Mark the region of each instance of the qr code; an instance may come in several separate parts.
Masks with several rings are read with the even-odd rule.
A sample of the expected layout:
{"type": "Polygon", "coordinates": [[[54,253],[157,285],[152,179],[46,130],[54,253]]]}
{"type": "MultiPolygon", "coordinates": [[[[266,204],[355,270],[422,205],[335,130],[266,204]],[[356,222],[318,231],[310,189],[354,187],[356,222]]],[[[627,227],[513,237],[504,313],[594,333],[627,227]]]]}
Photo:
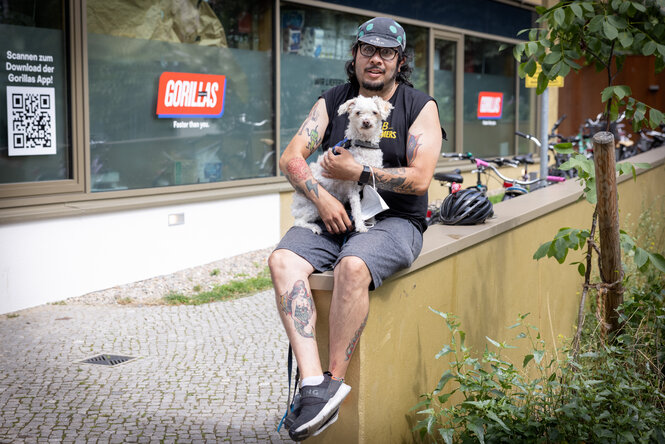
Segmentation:
{"type": "Polygon", "coordinates": [[[56,154],[55,110],[55,88],[27,87],[7,87],[8,144],[10,156],[56,154]]]}

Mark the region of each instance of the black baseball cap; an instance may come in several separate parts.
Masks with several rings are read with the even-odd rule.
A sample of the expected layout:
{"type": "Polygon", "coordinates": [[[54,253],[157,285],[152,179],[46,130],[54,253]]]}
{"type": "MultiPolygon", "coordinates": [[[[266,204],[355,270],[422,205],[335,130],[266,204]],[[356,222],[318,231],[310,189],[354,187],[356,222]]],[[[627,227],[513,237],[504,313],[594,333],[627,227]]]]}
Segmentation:
{"type": "Polygon", "coordinates": [[[401,25],[391,18],[381,17],[376,17],[364,23],[358,28],[357,37],[357,41],[370,44],[379,47],[400,47],[404,52],[406,43],[406,35],[404,30],[401,25]]]}

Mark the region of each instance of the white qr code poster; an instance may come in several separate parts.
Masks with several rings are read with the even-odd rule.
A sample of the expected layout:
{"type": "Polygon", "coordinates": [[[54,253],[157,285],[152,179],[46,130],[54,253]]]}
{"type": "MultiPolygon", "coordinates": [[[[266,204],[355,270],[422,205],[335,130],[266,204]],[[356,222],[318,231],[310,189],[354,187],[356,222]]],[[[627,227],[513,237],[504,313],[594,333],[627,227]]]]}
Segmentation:
{"type": "Polygon", "coordinates": [[[7,86],[8,156],[47,155],[56,154],[55,105],[55,88],[39,87],[7,86]]]}

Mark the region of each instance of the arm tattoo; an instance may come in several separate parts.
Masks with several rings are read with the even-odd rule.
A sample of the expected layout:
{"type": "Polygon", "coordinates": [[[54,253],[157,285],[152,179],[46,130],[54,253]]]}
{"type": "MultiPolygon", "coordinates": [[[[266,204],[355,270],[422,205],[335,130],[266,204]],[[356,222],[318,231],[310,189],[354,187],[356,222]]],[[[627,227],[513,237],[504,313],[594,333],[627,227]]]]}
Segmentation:
{"type": "Polygon", "coordinates": [[[368,313],[358,329],[347,347],[345,360],[348,361],[353,353],[357,344],[361,334],[366,324],[368,317],[368,313]]]}
{"type": "Polygon", "coordinates": [[[311,180],[307,180],[305,183],[308,192],[311,191],[313,191],[318,199],[319,196],[318,189],[318,183],[314,182],[311,180]]]}
{"type": "Polygon", "coordinates": [[[301,158],[293,158],[287,165],[287,174],[289,179],[291,183],[298,182],[306,180],[311,177],[311,172],[305,160],[301,158]]]}
{"type": "Polygon", "coordinates": [[[303,280],[298,280],[295,284],[291,292],[286,292],[280,296],[280,308],[285,315],[292,317],[295,329],[303,338],[314,338],[315,329],[314,325],[310,325],[314,312],[314,305],[313,300],[303,280]]]}
{"type": "Polygon", "coordinates": [[[310,153],[314,152],[318,147],[320,142],[318,131],[318,127],[316,127],[310,131],[310,129],[306,128],[309,137],[307,145],[307,148],[310,153]]]}
{"type": "Polygon", "coordinates": [[[418,135],[414,135],[409,132],[406,150],[407,165],[410,166],[415,159],[419,149],[422,145],[422,143],[419,143],[419,139],[422,137],[422,133],[418,135]]]}
{"type": "Polygon", "coordinates": [[[298,132],[298,135],[302,135],[306,125],[311,121],[312,122],[316,124],[316,120],[317,120],[319,116],[318,107],[318,103],[314,105],[314,106],[310,111],[307,118],[303,123],[300,128],[298,132]]]}
{"type": "Polygon", "coordinates": [[[407,179],[405,168],[390,168],[378,169],[374,168],[376,183],[379,188],[405,194],[413,194],[416,190],[414,185],[411,180],[407,179]]]}

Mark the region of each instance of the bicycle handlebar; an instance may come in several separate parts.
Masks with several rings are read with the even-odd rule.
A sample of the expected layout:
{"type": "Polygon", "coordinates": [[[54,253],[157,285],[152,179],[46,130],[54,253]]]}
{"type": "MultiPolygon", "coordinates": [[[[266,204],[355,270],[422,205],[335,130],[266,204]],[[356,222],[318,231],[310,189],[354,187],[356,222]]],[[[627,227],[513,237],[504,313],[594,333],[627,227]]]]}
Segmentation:
{"type": "MultiPolygon", "coordinates": [[[[507,177],[502,174],[492,165],[485,161],[481,159],[475,159],[477,167],[489,168],[500,178],[505,182],[513,184],[524,185],[522,186],[530,185],[538,183],[542,179],[536,179],[528,181],[524,181],[517,179],[512,179],[507,177]]],[[[561,182],[565,181],[565,178],[556,176],[547,176],[546,179],[547,181],[556,182],[561,182]]]]}
{"type": "Polygon", "coordinates": [[[472,159],[473,159],[473,157],[472,153],[468,152],[466,153],[442,153],[442,157],[447,158],[472,159]]]}

